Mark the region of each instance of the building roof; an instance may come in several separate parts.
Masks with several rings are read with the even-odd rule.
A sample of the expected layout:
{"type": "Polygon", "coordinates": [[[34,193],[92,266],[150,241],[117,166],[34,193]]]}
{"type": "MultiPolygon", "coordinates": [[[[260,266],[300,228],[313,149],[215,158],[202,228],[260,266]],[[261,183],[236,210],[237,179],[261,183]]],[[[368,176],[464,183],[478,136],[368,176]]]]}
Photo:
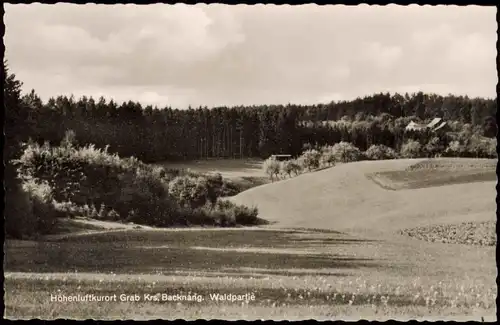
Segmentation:
{"type": "Polygon", "coordinates": [[[412,121],[407,125],[405,129],[408,131],[419,131],[427,129],[431,129],[433,131],[440,129],[446,125],[446,122],[442,121],[442,118],[434,118],[432,121],[427,124],[419,124],[412,121]]]}
{"type": "Polygon", "coordinates": [[[442,123],[437,126],[437,127],[432,130],[435,131],[436,131],[442,128],[447,124],[446,122],[442,122],[442,123]]]}
{"type": "Polygon", "coordinates": [[[406,126],[406,130],[421,130],[426,128],[427,126],[428,125],[422,124],[418,124],[412,121],[406,126]]]}
{"type": "Polygon", "coordinates": [[[430,128],[432,128],[442,121],[442,119],[440,118],[434,118],[427,126],[430,128]]]}

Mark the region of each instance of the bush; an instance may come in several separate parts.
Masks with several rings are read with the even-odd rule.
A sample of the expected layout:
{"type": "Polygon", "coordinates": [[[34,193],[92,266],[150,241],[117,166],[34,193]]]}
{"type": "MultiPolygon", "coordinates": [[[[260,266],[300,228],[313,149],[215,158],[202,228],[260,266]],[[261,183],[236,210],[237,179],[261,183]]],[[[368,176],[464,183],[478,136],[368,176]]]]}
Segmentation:
{"type": "Polygon", "coordinates": [[[249,208],[245,206],[235,204],[229,201],[225,200],[218,200],[216,207],[216,213],[227,216],[224,220],[227,222],[244,225],[254,225],[258,223],[258,219],[257,217],[258,213],[258,209],[254,207],[253,208],[249,208]]]}
{"type": "Polygon", "coordinates": [[[465,157],[488,158],[497,158],[497,152],[496,148],[497,144],[497,140],[494,138],[488,138],[480,136],[476,134],[467,139],[462,141],[456,140],[450,141],[447,148],[444,151],[444,155],[448,157],[465,157]]]}
{"type": "Polygon", "coordinates": [[[291,160],[287,160],[280,163],[280,169],[282,174],[287,175],[288,175],[290,178],[293,171],[292,165],[292,161],[291,160]]]}
{"type": "Polygon", "coordinates": [[[149,166],[134,158],[122,159],[117,154],[112,155],[107,152],[107,148],[97,150],[92,144],[78,149],[68,140],[60,147],[50,147],[47,143],[42,146],[34,143],[25,144],[25,149],[20,159],[15,162],[18,174],[27,185],[26,191],[36,193],[35,199],[31,200],[37,210],[41,210],[45,206],[38,206],[38,201],[50,203],[55,212],[68,216],[84,216],[92,218],[130,221],[136,223],[157,226],[187,225],[195,223],[231,223],[230,216],[234,216],[234,222],[242,221],[247,222],[246,216],[251,216],[253,212],[242,207],[224,211],[214,209],[218,198],[231,189],[231,185],[224,181],[221,175],[203,176],[187,171],[172,172],[161,167],[149,166]]]}
{"type": "Polygon", "coordinates": [[[187,221],[186,225],[207,225],[223,227],[233,227],[237,225],[254,225],[258,224],[259,220],[257,217],[259,211],[255,208],[248,208],[244,206],[237,205],[227,200],[218,200],[214,207],[207,205],[194,209],[187,209],[183,210],[183,213],[186,217],[187,221]]]}
{"type": "Polygon", "coordinates": [[[292,171],[297,177],[301,172],[302,174],[303,169],[301,161],[297,160],[299,159],[293,159],[295,160],[291,160],[290,163],[292,170],[292,171]]]}
{"type": "Polygon", "coordinates": [[[160,182],[150,175],[142,171],[137,171],[137,174],[129,174],[121,178],[121,187],[119,193],[118,204],[111,205],[128,222],[141,223],[156,226],[168,226],[176,224],[184,224],[183,217],[176,212],[179,210],[178,202],[173,197],[169,195],[167,185],[160,182]]]}
{"type": "Polygon", "coordinates": [[[463,157],[465,153],[465,146],[464,146],[457,140],[453,141],[451,141],[448,146],[445,150],[444,152],[445,156],[452,157],[463,157]]]}
{"type": "Polygon", "coordinates": [[[497,158],[497,153],[496,148],[497,142],[496,138],[489,138],[483,137],[479,135],[472,136],[466,149],[466,150],[471,156],[479,158],[497,158]]]}
{"type": "Polygon", "coordinates": [[[80,217],[96,219],[107,220],[120,220],[119,214],[114,210],[108,207],[103,204],[98,208],[92,204],[91,205],[85,204],[80,206],[70,201],[65,202],[54,202],[54,206],[56,210],[62,214],[67,217],[80,217]]]}
{"type": "Polygon", "coordinates": [[[333,146],[331,150],[336,160],[344,163],[357,161],[361,160],[361,156],[362,158],[361,152],[357,147],[350,143],[341,141],[343,142],[337,143],[333,146]]]}
{"type": "Polygon", "coordinates": [[[366,150],[365,155],[366,157],[371,160],[380,160],[395,159],[397,156],[396,152],[391,148],[384,145],[372,145],[366,150]]]}
{"type": "Polygon", "coordinates": [[[19,239],[28,238],[37,232],[33,210],[33,205],[29,194],[23,191],[20,182],[10,184],[6,183],[5,188],[5,208],[4,212],[5,216],[5,232],[7,237],[19,239]]]}
{"type": "Polygon", "coordinates": [[[47,142],[42,146],[32,142],[24,145],[24,150],[19,160],[12,161],[17,167],[17,173],[23,181],[36,179],[47,183],[54,191],[53,196],[58,201],[66,201],[70,199],[73,193],[79,191],[79,186],[85,177],[83,170],[83,166],[77,161],[71,159],[75,149],[71,147],[61,147],[51,148],[47,142]]]}
{"type": "Polygon", "coordinates": [[[331,166],[335,165],[336,161],[336,157],[332,150],[330,149],[323,152],[321,158],[321,164],[325,166],[331,166]]]}
{"type": "Polygon", "coordinates": [[[298,160],[292,159],[291,160],[287,160],[280,163],[280,167],[281,173],[289,176],[290,177],[291,177],[293,173],[296,176],[300,174],[302,170],[302,166],[300,162],[298,160]]]}
{"type": "MultiPolygon", "coordinates": [[[[153,208],[142,203],[149,202],[155,206],[158,200],[167,202],[168,190],[158,174],[162,171],[146,165],[134,158],[122,159],[116,155],[107,154],[107,149],[97,149],[92,145],[81,148],[77,148],[67,142],[67,146],[51,147],[46,143],[42,146],[32,143],[28,143],[20,159],[15,162],[18,167],[18,172],[22,179],[33,179],[47,182],[54,191],[54,199],[58,202],[72,202],[79,207],[87,205],[94,208],[102,205],[114,209],[117,214],[124,217],[139,206],[143,206],[139,214],[147,218],[153,208]]],[[[104,214],[85,211],[85,209],[74,213],[89,213],[91,217],[104,214]]],[[[170,210],[164,203],[160,205],[162,209],[170,210]]]]}
{"type": "Polygon", "coordinates": [[[311,149],[304,152],[301,157],[302,166],[304,169],[308,169],[310,171],[319,168],[320,164],[321,153],[315,149],[311,149]]]}
{"type": "Polygon", "coordinates": [[[417,158],[422,157],[422,147],[420,143],[418,141],[414,140],[408,140],[401,148],[401,156],[405,158],[417,158]]]}
{"type": "Polygon", "coordinates": [[[57,218],[60,216],[52,203],[53,199],[52,190],[47,182],[38,182],[32,179],[21,183],[18,181],[12,182],[6,186],[5,219],[5,225],[6,235],[13,238],[24,239],[35,238],[41,235],[50,234],[55,227],[57,222],[57,218]]]}
{"type": "Polygon", "coordinates": [[[268,158],[268,159],[264,161],[263,165],[263,169],[268,176],[269,176],[271,180],[274,180],[274,175],[278,176],[280,172],[280,164],[277,160],[272,158],[268,158]]]}
{"type": "Polygon", "coordinates": [[[207,192],[207,199],[213,207],[216,202],[218,197],[222,197],[231,192],[231,188],[228,188],[227,182],[225,182],[220,173],[213,175],[209,175],[205,176],[206,180],[207,192]]]}
{"type": "Polygon", "coordinates": [[[490,158],[498,158],[497,145],[497,139],[495,138],[490,138],[485,140],[486,143],[485,148],[485,152],[487,157],[490,158]]]}
{"type": "Polygon", "coordinates": [[[423,149],[425,154],[429,157],[434,157],[438,155],[444,151],[444,147],[441,143],[441,139],[438,137],[434,137],[429,140],[429,141],[424,147],[423,149]]]}
{"type": "Polygon", "coordinates": [[[206,179],[201,177],[196,178],[191,176],[178,176],[173,180],[169,183],[168,190],[171,195],[176,198],[180,205],[185,207],[188,206],[192,208],[198,208],[206,204],[209,195],[208,190],[208,183],[206,179]]]}
{"type": "Polygon", "coordinates": [[[57,219],[59,216],[53,205],[53,193],[52,189],[46,181],[38,182],[34,180],[30,180],[23,182],[22,187],[24,192],[28,193],[30,200],[31,198],[33,212],[37,231],[38,234],[48,234],[54,229],[57,219]]]}

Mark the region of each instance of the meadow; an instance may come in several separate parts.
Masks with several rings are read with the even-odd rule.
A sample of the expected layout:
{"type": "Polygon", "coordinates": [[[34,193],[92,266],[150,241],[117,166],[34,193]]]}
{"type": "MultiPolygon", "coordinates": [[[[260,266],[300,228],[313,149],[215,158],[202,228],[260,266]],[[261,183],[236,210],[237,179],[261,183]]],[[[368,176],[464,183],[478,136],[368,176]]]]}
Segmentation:
{"type": "Polygon", "coordinates": [[[404,170],[379,172],[367,176],[383,188],[392,190],[401,189],[414,189],[455,184],[461,184],[475,182],[496,181],[497,177],[496,170],[496,161],[491,159],[466,159],[468,158],[454,159],[447,158],[445,159],[430,159],[411,166],[404,170]]]}
{"type": "MultiPolygon", "coordinates": [[[[258,206],[260,217],[272,222],[267,226],[224,228],[203,227],[164,229],[123,224],[112,228],[112,222],[92,223],[84,230],[84,219],[78,232],[46,237],[43,241],[8,240],[5,245],[5,314],[7,318],[142,319],[312,319],[369,319],[378,320],[393,319],[496,320],[495,245],[483,246],[429,241],[403,234],[401,230],[433,225],[489,222],[495,223],[495,181],[490,178],[428,186],[407,186],[387,191],[369,177],[377,173],[411,173],[443,166],[438,174],[455,175],[473,170],[489,174],[497,160],[476,160],[402,159],[389,161],[366,161],[344,164],[265,185],[254,187],[230,198],[235,203],[258,206]],[[51,295],[75,295],[79,294],[140,296],[139,301],[81,302],[59,302],[50,300],[51,295]],[[164,294],[202,295],[202,302],[148,301],[146,297],[164,294]],[[213,301],[211,294],[254,294],[255,301],[213,301]]],[[[234,166],[219,171],[238,173],[236,177],[259,177],[256,169],[245,176],[248,167],[235,166],[236,162],[225,162],[234,166]]],[[[411,176],[391,182],[416,182],[411,176]]],[[[217,167],[189,165],[210,170],[217,167]]]]}

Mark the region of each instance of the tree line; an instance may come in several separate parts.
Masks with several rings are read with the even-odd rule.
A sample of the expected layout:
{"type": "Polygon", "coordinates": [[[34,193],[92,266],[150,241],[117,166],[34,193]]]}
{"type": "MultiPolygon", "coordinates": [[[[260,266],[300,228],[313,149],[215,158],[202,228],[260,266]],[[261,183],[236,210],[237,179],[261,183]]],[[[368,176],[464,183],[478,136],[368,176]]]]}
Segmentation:
{"type": "MultiPolygon", "coordinates": [[[[99,147],[109,146],[109,150],[123,156],[134,156],[146,162],[215,158],[268,157],[272,154],[286,153],[296,156],[301,154],[307,144],[330,145],[343,141],[352,143],[363,151],[375,144],[384,145],[398,150],[408,136],[404,128],[410,121],[421,122],[440,116],[451,125],[452,131],[460,132],[463,128],[470,128],[474,133],[489,137],[496,137],[496,99],[470,98],[465,96],[426,94],[421,92],[410,94],[376,94],[349,101],[341,101],[315,105],[269,105],[225,107],[201,107],[182,110],[169,107],[160,108],[131,101],[120,103],[102,98],[63,96],[58,96],[43,102],[34,90],[21,97],[21,82],[17,81],[14,75],[5,72],[4,82],[11,83],[4,91],[7,108],[7,141],[13,140],[9,136],[26,138],[30,137],[38,142],[59,143],[67,130],[74,130],[78,143],[87,144],[92,143],[99,147]]],[[[8,68],[4,61],[4,72],[8,68]]]]}

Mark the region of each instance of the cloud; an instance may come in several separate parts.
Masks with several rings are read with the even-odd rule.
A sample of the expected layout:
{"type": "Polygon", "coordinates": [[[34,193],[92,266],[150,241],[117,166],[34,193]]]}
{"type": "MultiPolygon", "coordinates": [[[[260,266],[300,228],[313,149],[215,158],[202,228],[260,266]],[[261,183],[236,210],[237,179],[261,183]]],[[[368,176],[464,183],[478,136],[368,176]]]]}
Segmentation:
{"type": "Polygon", "coordinates": [[[496,7],[422,6],[318,6],[314,5],[292,6],[259,5],[255,6],[197,5],[116,5],[110,6],[90,4],[82,6],[61,3],[54,5],[6,5],[6,56],[12,69],[25,84],[26,91],[33,87],[45,100],[50,96],[74,93],[90,95],[100,94],[125,100],[138,100],[163,106],[265,104],[296,102],[310,103],[337,98],[349,99],[388,89],[422,89],[439,92],[450,91],[477,96],[496,96],[496,7]]]}
{"type": "Polygon", "coordinates": [[[401,47],[391,45],[385,46],[378,42],[371,42],[364,45],[362,51],[360,52],[364,55],[363,59],[373,64],[375,68],[385,70],[389,68],[396,63],[396,61],[402,58],[403,51],[402,51],[401,47]]]}

